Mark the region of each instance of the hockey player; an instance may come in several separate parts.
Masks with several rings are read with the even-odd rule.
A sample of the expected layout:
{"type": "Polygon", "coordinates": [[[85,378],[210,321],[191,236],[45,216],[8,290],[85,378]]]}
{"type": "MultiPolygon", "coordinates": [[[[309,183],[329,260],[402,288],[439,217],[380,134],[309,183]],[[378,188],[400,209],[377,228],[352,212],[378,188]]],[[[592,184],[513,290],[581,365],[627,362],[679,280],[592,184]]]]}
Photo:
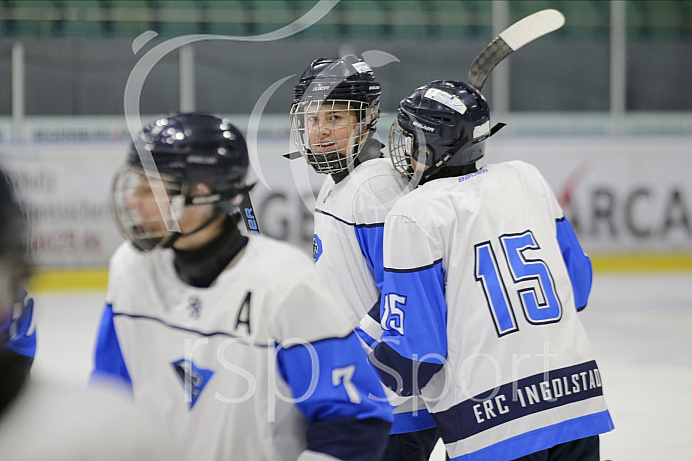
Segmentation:
{"type": "MultiPolygon", "coordinates": [[[[382,278],[382,235],[384,218],[397,199],[408,191],[407,184],[381,152],[383,145],[373,137],[379,116],[380,86],[368,64],[352,55],[337,59],[320,58],[313,61],[303,73],[294,89],[294,100],[290,115],[293,136],[301,154],[317,173],[327,175],[318,196],[314,213],[314,230],[313,253],[315,265],[324,276],[353,327],[362,326],[356,329],[367,345],[374,346],[382,331],[379,325],[379,301],[382,278]]],[[[427,460],[438,438],[434,422],[420,399],[416,397],[400,403],[394,412],[394,423],[383,461],[427,460]]]]}
{"type": "MultiPolygon", "coordinates": [[[[133,409],[126,397],[111,390],[93,389],[57,384],[40,377],[29,378],[27,369],[30,364],[25,354],[33,349],[10,344],[10,334],[0,336],[0,451],[2,459],[24,461],[75,460],[97,459],[114,461],[126,459],[169,460],[176,459],[162,433],[158,431],[156,421],[133,409]]],[[[0,307],[0,318],[31,318],[18,313],[14,314],[28,297],[21,286],[27,277],[29,265],[25,251],[26,225],[23,213],[16,200],[7,176],[0,170],[0,307]]],[[[24,326],[19,322],[19,330],[24,326]]]]}
{"type": "Polygon", "coordinates": [[[384,229],[384,278],[382,308],[383,337],[371,357],[386,385],[403,395],[420,393],[437,424],[451,460],[532,460],[595,461],[599,459],[598,435],[614,428],[603,397],[602,380],[576,312],[586,306],[592,280],[592,267],[547,183],[534,166],[520,161],[479,165],[490,132],[489,107],[481,94],[465,82],[435,81],[419,88],[401,101],[389,138],[392,162],[405,178],[419,178],[421,185],[398,201],[387,216],[384,229]]]}
{"type": "Polygon", "coordinates": [[[236,204],[249,189],[244,185],[250,158],[241,132],[227,121],[207,114],[179,114],[151,121],[132,144],[126,162],[114,178],[111,198],[117,223],[127,239],[111,258],[107,298],[97,339],[94,376],[114,376],[131,386],[136,404],[148,407],[163,415],[184,459],[290,460],[376,460],[383,450],[393,412],[358,340],[309,258],[287,244],[257,235],[243,236],[237,226],[236,204]]]}

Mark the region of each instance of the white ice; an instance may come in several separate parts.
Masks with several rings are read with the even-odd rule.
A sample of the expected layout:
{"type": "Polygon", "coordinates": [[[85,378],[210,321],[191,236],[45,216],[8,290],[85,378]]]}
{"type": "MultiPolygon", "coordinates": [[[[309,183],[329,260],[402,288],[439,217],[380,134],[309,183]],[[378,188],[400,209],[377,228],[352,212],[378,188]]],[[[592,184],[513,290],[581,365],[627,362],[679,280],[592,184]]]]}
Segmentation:
{"type": "MultiPolygon", "coordinates": [[[[677,460],[689,459],[692,405],[692,273],[676,274],[596,275],[588,307],[580,315],[591,341],[602,374],[605,394],[615,425],[615,430],[601,437],[602,460],[623,461],[677,460]]],[[[105,293],[93,292],[49,293],[35,295],[37,328],[39,341],[33,374],[86,386],[91,364],[93,343],[105,293]]],[[[444,460],[443,448],[439,445],[433,455],[433,461],[444,460]]]]}

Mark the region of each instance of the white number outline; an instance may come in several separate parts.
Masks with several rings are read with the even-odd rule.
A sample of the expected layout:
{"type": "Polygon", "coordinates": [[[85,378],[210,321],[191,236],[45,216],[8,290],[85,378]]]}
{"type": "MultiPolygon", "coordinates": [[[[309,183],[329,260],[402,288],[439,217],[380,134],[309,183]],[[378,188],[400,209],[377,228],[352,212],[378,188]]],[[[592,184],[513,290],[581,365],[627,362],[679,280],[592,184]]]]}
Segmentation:
{"type": "Polygon", "coordinates": [[[346,367],[332,369],[332,382],[335,387],[337,387],[342,384],[351,402],[356,404],[360,404],[362,400],[361,396],[357,388],[353,382],[353,376],[357,365],[353,364],[346,367]]]}

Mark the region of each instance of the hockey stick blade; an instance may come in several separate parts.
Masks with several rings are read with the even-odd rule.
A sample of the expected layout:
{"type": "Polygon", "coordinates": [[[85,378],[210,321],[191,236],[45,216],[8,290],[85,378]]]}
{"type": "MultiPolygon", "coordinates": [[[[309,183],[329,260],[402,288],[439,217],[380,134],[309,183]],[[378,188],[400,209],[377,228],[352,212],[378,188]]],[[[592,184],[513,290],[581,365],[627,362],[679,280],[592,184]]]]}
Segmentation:
{"type": "Polygon", "coordinates": [[[470,68],[468,76],[468,83],[480,92],[488,76],[497,65],[510,54],[532,41],[542,36],[561,28],[565,23],[565,16],[556,9],[545,9],[532,14],[518,21],[507,28],[488,44],[485,48],[474,60],[470,68]]]}

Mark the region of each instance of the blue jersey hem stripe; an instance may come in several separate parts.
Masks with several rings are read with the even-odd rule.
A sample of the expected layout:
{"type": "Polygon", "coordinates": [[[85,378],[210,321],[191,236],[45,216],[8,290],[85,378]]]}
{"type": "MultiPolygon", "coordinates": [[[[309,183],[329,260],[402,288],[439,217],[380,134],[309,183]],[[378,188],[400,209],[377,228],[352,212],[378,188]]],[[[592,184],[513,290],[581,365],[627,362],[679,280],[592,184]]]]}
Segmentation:
{"type": "Polygon", "coordinates": [[[500,459],[515,459],[550,448],[556,445],[608,432],[615,428],[608,410],[583,416],[521,434],[477,451],[449,459],[453,461],[494,461],[500,459]]]}
{"type": "Polygon", "coordinates": [[[415,412],[399,413],[394,413],[394,421],[390,433],[393,434],[397,434],[415,432],[435,427],[435,423],[433,419],[426,409],[420,409],[415,412]]]}
{"type": "Polygon", "coordinates": [[[441,265],[442,259],[438,259],[430,264],[414,268],[406,269],[399,269],[384,267],[384,272],[399,273],[406,273],[417,272],[425,270],[430,269],[439,264],[441,265]]]}
{"type": "Polygon", "coordinates": [[[526,377],[519,380],[507,383],[464,401],[446,410],[433,414],[445,443],[451,443],[465,439],[503,424],[540,412],[603,395],[600,375],[595,360],[584,363],[526,377]]]}

